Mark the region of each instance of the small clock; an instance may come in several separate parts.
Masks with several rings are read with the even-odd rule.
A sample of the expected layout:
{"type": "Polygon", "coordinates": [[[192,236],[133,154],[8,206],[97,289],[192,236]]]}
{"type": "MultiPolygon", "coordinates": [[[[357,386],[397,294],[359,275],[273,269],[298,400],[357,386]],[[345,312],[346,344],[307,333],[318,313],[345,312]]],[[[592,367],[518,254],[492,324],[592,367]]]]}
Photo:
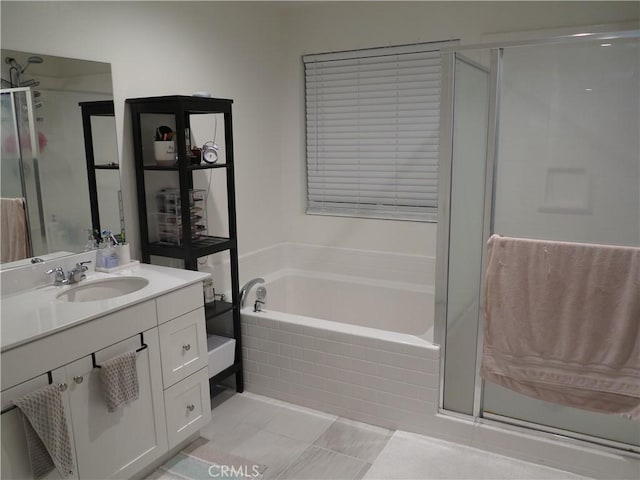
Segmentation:
{"type": "Polygon", "coordinates": [[[201,152],[201,161],[208,164],[215,164],[218,160],[218,152],[219,146],[213,141],[207,141],[203,146],[201,152]]]}

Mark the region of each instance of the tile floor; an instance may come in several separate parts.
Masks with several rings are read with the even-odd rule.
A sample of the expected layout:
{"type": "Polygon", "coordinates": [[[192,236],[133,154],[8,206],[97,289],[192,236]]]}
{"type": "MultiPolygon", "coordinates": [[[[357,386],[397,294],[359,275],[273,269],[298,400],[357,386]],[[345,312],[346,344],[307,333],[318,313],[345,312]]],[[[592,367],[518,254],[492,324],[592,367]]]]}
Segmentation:
{"type": "MultiPolygon", "coordinates": [[[[310,479],[342,479],[346,480],[367,479],[580,479],[587,478],[570,473],[494,454],[421,435],[389,430],[319,412],[250,393],[238,394],[228,389],[213,398],[212,421],[200,431],[204,441],[193,449],[206,448],[215,452],[219,459],[245,459],[259,466],[261,479],[297,480],[310,479]]],[[[168,473],[152,478],[179,478],[168,473]]]]}

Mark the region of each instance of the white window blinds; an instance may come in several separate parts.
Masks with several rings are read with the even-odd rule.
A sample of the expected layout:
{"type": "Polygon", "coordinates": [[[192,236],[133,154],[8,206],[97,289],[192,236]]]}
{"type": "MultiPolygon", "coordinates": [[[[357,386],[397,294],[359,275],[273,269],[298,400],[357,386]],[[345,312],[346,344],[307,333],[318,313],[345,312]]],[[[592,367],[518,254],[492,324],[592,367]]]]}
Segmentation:
{"type": "Polygon", "coordinates": [[[307,212],[343,215],[414,220],[433,220],[436,214],[439,147],[440,85],[440,53],[432,43],[330,54],[304,56],[306,98],[307,212]]]}

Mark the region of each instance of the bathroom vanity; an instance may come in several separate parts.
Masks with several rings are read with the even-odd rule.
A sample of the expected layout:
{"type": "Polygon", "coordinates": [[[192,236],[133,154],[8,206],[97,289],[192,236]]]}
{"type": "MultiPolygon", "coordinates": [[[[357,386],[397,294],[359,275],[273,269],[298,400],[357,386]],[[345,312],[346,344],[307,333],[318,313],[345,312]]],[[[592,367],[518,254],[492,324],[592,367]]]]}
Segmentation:
{"type": "MultiPolygon", "coordinates": [[[[62,394],[75,462],[75,470],[70,478],[131,478],[197,432],[211,419],[206,332],[202,288],[203,273],[148,265],[139,265],[111,274],[88,271],[87,279],[70,286],[44,285],[40,277],[39,284],[25,289],[15,287],[25,279],[16,280],[3,271],[1,362],[2,444],[1,478],[32,478],[21,415],[12,405],[12,401],[49,383],[57,384],[62,394]],[[109,413],[104,400],[98,365],[114,356],[139,349],[136,364],[140,398],[109,413]]],[[[41,265],[16,275],[43,275],[41,265]]],[[[54,470],[45,478],[59,478],[58,471],[54,470]]]]}

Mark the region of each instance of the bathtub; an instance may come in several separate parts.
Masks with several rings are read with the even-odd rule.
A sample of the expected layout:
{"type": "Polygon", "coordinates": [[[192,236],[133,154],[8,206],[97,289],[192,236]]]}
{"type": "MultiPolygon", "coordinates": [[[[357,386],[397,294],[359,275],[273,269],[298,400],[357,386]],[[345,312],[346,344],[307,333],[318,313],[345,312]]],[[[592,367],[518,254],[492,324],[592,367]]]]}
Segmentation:
{"type": "Polygon", "coordinates": [[[244,369],[246,390],[337,415],[385,427],[416,431],[416,426],[429,421],[437,411],[438,397],[439,347],[432,343],[433,319],[433,290],[425,286],[297,270],[285,270],[266,277],[267,301],[263,312],[253,312],[254,292],[248,298],[247,306],[241,312],[244,369]]]}

